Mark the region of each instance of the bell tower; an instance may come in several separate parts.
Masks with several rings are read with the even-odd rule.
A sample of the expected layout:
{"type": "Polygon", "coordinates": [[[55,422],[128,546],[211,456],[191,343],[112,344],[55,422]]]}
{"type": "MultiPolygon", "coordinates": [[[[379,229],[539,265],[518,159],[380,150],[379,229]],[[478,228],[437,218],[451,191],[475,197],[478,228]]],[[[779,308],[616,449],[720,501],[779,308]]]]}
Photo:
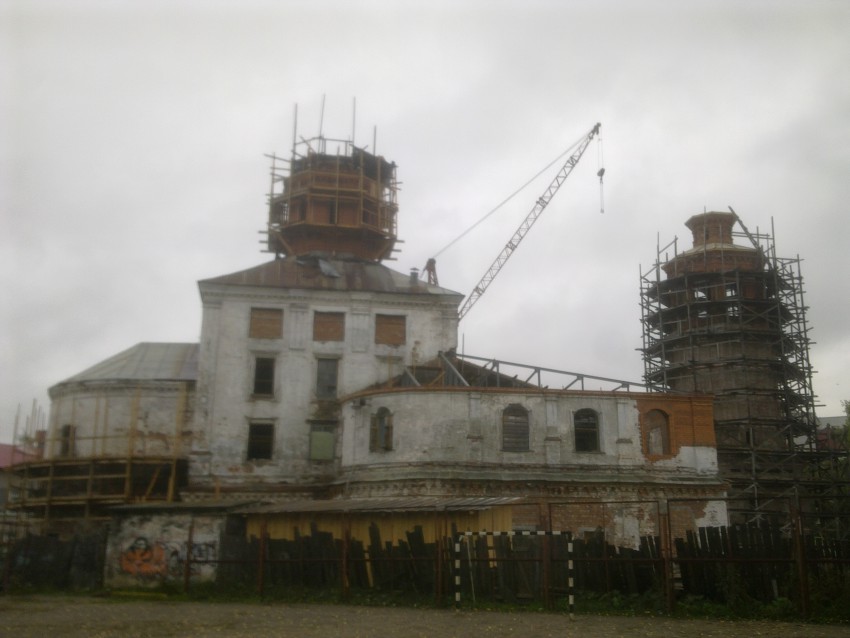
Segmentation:
{"type": "Polygon", "coordinates": [[[272,184],[270,193],[267,249],[279,256],[298,256],[317,252],[378,262],[391,258],[397,237],[397,197],[396,164],[354,145],[351,141],[319,137],[295,143],[290,160],[272,156],[272,184]]]}

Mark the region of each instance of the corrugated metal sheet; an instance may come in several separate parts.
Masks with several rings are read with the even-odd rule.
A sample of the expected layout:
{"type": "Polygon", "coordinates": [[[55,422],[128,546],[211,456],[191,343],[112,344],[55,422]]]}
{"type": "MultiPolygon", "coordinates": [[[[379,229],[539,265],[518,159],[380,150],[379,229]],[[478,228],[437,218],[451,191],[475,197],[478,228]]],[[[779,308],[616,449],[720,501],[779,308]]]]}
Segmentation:
{"type": "Polygon", "coordinates": [[[304,500],[251,506],[233,509],[233,513],[246,514],[320,513],[369,512],[455,511],[477,511],[489,509],[493,507],[515,503],[521,501],[521,497],[485,497],[471,498],[421,497],[389,497],[387,498],[323,500],[304,500]]]}

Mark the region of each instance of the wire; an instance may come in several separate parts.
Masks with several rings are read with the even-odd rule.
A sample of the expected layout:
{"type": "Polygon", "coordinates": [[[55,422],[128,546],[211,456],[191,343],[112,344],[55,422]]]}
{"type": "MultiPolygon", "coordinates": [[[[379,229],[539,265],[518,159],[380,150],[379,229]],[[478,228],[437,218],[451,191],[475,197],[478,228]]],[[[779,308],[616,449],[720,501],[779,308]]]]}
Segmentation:
{"type": "Polygon", "coordinates": [[[597,139],[598,163],[598,170],[597,174],[600,179],[600,213],[604,214],[604,196],[603,177],[605,173],[603,154],[602,136],[600,135],[597,139]]]}
{"type": "Polygon", "coordinates": [[[565,156],[570,153],[585,139],[586,134],[577,140],[569,147],[526,182],[497,205],[471,226],[465,230],[457,237],[433,255],[433,259],[437,257],[463,238],[506,204],[565,156]]]}

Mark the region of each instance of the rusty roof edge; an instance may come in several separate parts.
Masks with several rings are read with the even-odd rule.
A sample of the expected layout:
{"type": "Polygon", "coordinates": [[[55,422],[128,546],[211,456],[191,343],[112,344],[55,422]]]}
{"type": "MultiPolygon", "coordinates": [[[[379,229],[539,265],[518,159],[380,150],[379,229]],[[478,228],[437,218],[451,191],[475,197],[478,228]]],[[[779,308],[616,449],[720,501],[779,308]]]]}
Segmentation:
{"type": "Polygon", "coordinates": [[[248,515],[257,514],[312,513],[329,513],[427,511],[433,512],[483,510],[502,505],[506,505],[522,501],[524,497],[480,497],[476,498],[424,497],[389,497],[385,498],[322,500],[299,500],[234,508],[231,513],[248,515]]]}

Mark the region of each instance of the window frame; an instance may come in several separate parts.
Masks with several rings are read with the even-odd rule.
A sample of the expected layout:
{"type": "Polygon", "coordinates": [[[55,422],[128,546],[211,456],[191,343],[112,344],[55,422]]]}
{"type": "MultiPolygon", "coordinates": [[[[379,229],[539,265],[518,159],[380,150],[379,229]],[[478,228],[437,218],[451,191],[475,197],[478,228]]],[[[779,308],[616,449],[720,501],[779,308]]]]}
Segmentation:
{"type": "Polygon", "coordinates": [[[310,421],[310,442],[308,454],[310,462],[332,462],[336,457],[336,440],[338,425],[338,421],[310,421]],[[313,437],[318,434],[330,434],[332,438],[332,443],[329,457],[317,458],[316,439],[313,437]]]}
{"type": "Polygon", "coordinates": [[[502,440],[501,450],[505,452],[518,453],[529,452],[531,448],[531,425],[530,411],[524,406],[520,404],[510,404],[503,409],[501,415],[501,426],[502,440]]]}
{"type": "Polygon", "coordinates": [[[379,345],[385,345],[393,347],[401,346],[406,344],[407,328],[407,316],[381,313],[376,313],[375,318],[374,344],[379,345]]]}
{"type": "Polygon", "coordinates": [[[313,327],[312,340],[315,342],[341,342],[345,341],[345,312],[333,311],[320,311],[316,310],[313,314],[313,327]]]}
{"type": "Polygon", "coordinates": [[[249,319],[248,336],[252,339],[281,339],[283,335],[283,308],[250,307],[249,319]]]}
{"type": "Polygon", "coordinates": [[[662,409],[654,408],[647,411],[644,415],[644,419],[646,430],[646,451],[649,456],[656,457],[663,457],[672,455],[671,426],[671,422],[670,415],[662,409]],[[654,449],[653,434],[656,431],[660,431],[660,435],[661,451],[654,449]],[[663,420],[654,422],[653,416],[656,414],[661,415],[663,420]]]}
{"type": "Polygon", "coordinates": [[[275,429],[275,421],[261,420],[253,420],[248,422],[248,428],[245,457],[247,462],[253,461],[274,460],[275,429]],[[259,429],[268,430],[260,433],[259,429]],[[259,455],[258,450],[264,453],[259,455]]]}
{"type": "MultiPolygon", "coordinates": [[[[317,400],[322,401],[333,401],[337,399],[339,388],[339,367],[340,359],[337,357],[326,357],[320,356],[315,358],[317,362],[315,380],[315,395],[317,400]],[[323,367],[329,364],[325,362],[333,362],[333,378],[334,382],[333,386],[327,387],[333,390],[323,389],[323,367]]],[[[324,371],[329,373],[329,370],[324,371]]]]}
{"type": "Polygon", "coordinates": [[[393,421],[394,415],[387,407],[383,406],[377,409],[375,413],[371,415],[370,427],[369,446],[370,452],[384,452],[393,450],[393,436],[394,432],[393,421]]]}
{"type": "Polygon", "coordinates": [[[277,358],[266,354],[259,354],[254,356],[254,366],[252,378],[252,386],[251,397],[256,398],[267,399],[275,397],[276,368],[277,358]]]}
{"type": "Polygon", "coordinates": [[[580,454],[601,452],[601,438],[600,417],[598,412],[591,408],[582,408],[573,412],[573,441],[574,451],[580,454]],[[591,430],[594,444],[592,450],[583,443],[580,447],[579,443],[580,439],[585,440],[589,442],[591,438],[591,430]],[[593,426],[588,425],[590,415],[593,419],[593,426]]]}

